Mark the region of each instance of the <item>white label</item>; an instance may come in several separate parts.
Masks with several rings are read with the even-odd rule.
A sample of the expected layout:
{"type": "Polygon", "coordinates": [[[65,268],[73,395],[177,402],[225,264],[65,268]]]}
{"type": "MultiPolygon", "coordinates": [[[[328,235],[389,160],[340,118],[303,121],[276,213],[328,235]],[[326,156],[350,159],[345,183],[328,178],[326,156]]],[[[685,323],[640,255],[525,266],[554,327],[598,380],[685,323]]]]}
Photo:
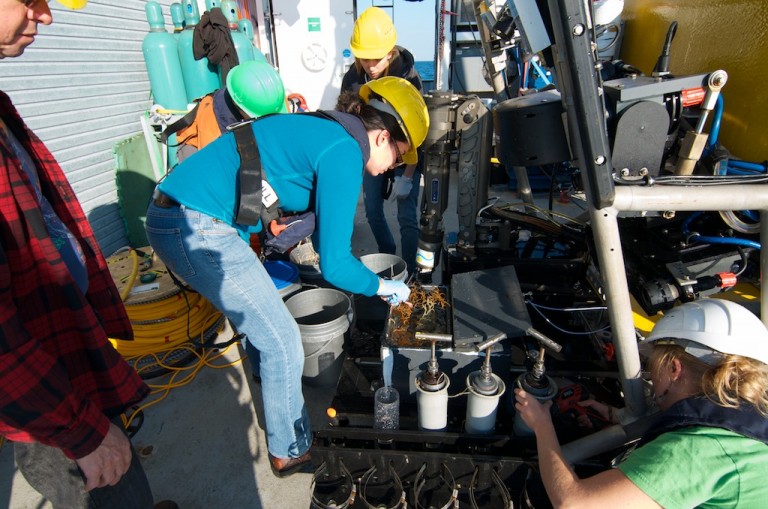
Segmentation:
{"type": "Polygon", "coordinates": [[[151,284],[146,284],[133,287],[130,293],[133,295],[159,290],[159,283],[149,283],[151,284]]]}
{"type": "Polygon", "coordinates": [[[262,179],[262,204],[268,208],[274,204],[278,201],[278,197],[273,189],[266,180],[262,179]]]}

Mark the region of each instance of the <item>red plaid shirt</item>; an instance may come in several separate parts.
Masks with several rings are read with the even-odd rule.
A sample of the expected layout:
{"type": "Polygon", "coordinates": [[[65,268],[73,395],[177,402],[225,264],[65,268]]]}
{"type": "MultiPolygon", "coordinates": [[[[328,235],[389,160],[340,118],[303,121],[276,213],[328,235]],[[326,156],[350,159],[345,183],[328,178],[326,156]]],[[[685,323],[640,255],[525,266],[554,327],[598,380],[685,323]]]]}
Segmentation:
{"type": "Polygon", "coordinates": [[[148,388],[108,341],[107,336],[132,340],[132,330],[123,305],[91,228],[63,172],[43,143],[25,126],[7,95],[0,91],[0,117],[26,150],[36,165],[42,191],[57,214],[78,240],[84,251],[89,279],[87,294],[83,295],[50,238],[31,183],[15,154],[0,138],[0,433],[15,441],[43,443],[62,449],[69,458],[81,458],[96,449],[107,433],[109,420],[147,396],[148,388]]]}

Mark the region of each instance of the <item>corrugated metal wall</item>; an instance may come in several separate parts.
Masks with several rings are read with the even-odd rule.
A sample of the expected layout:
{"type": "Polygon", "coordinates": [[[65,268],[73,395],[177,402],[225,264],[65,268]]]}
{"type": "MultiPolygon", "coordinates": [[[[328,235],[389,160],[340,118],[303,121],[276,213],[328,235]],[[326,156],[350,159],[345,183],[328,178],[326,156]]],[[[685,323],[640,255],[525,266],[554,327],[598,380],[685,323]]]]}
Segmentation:
{"type": "MultiPolygon", "coordinates": [[[[115,180],[113,148],[115,143],[141,131],[139,118],[151,105],[148,79],[142,53],[142,41],[148,29],[144,8],[145,0],[90,0],[82,11],[68,11],[52,1],[53,25],[39,27],[39,36],[21,57],[0,61],[0,88],[10,95],[25,121],[48,146],[66,173],[94,229],[102,249],[107,256],[128,243],[123,222],[119,213],[115,180]]],[[[168,29],[172,30],[168,5],[173,0],[160,0],[168,29]]]]}

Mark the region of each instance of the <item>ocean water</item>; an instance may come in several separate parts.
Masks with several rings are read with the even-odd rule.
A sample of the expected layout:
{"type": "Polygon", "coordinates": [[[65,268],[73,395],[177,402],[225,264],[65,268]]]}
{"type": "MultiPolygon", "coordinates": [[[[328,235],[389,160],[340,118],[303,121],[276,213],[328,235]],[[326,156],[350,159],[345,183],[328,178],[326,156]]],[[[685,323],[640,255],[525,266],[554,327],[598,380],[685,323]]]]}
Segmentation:
{"type": "Polygon", "coordinates": [[[434,82],[434,65],[435,65],[433,61],[415,61],[415,65],[416,69],[419,73],[423,81],[428,82],[434,82]]]}

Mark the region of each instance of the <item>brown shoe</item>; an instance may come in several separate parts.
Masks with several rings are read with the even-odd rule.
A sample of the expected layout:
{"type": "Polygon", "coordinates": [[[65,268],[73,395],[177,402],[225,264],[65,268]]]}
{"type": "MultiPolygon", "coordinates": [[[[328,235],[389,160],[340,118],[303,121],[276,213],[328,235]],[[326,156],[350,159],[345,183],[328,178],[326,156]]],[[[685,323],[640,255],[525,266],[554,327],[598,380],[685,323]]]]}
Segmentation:
{"type": "Polygon", "coordinates": [[[268,454],[270,464],[273,474],[279,478],[286,477],[297,472],[308,472],[311,465],[311,452],[308,451],[300,457],[294,458],[279,458],[268,454]]]}

